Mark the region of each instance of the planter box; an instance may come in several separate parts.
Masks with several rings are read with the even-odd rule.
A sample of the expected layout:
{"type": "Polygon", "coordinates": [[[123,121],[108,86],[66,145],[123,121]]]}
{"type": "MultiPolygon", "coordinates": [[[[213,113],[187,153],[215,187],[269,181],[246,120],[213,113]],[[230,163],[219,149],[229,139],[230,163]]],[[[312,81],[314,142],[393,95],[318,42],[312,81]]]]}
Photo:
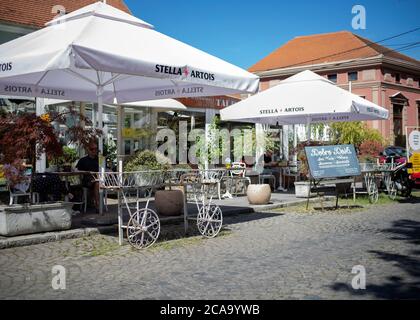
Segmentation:
{"type": "Polygon", "coordinates": [[[251,205],[264,205],[269,203],[271,198],[271,189],[270,185],[266,184],[249,184],[247,190],[247,196],[248,200],[251,205]]]}
{"type": "Polygon", "coordinates": [[[159,215],[166,216],[178,216],[184,214],[184,193],[180,190],[163,190],[161,191],[156,191],[155,196],[155,204],[156,210],[159,215]]]}
{"type": "Polygon", "coordinates": [[[5,207],[0,210],[0,235],[5,236],[12,236],[62,230],[67,230],[71,228],[72,218],[72,209],[73,203],[59,203],[32,205],[20,205],[5,207]]]}
{"type": "Polygon", "coordinates": [[[315,197],[316,195],[315,193],[311,193],[309,194],[310,183],[306,181],[302,181],[304,182],[296,182],[294,183],[295,187],[295,194],[297,198],[308,198],[308,193],[309,195],[309,197],[315,197]]]}

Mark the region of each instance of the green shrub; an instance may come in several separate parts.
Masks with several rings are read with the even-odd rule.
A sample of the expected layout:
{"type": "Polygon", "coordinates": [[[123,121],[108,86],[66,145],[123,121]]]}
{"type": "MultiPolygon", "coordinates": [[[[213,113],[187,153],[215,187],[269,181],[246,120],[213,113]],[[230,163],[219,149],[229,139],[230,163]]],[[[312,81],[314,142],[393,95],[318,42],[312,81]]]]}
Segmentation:
{"type": "Polygon", "coordinates": [[[383,144],[384,140],[382,136],[378,130],[367,127],[366,123],[360,122],[337,122],[330,125],[329,133],[331,142],[335,144],[353,144],[357,149],[365,140],[375,141],[383,144]]]}
{"type": "Polygon", "coordinates": [[[149,170],[167,170],[171,167],[169,159],[163,155],[156,151],[156,152],[148,150],[139,151],[127,159],[124,166],[124,171],[129,172],[149,170]]]}
{"type": "Polygon", "coordinates": [[[62,151],[63,151],[61,156],[53,158],[52,159],[51,163],[52,163],[59,166],[71,165],[76,161],[79,159],[78,153],[77,149],[71,147],[65,146],[63,146],[62,151]]]}

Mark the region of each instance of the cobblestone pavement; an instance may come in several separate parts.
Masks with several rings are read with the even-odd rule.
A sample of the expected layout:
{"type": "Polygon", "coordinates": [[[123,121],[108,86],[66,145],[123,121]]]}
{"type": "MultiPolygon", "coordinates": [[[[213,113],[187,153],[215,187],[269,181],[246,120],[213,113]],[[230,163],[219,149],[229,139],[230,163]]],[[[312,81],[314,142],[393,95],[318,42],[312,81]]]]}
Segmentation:
{"type": "Polygon", "coordinates": [[[226,218],[227,231],[216,239],[207,240],[196,237],[159,243],[154,248],[139,252],[128,246],[118,247],[115,237],[102,236],[0,250],[0,299],[220,299],[349,299],[420,298],[420,203],[398,203],[358,212],[342,213],[325,212],[313,214],[291,213],[258,213],[226,218]],[[350,272],[355,264],[366,267],[366,290],[353,290],[350,285],[354,275],[350,272]],[[53,276],[51,269],[55,264],[66,267],[66,290],[53,290],[51,284],[53,276]]]}

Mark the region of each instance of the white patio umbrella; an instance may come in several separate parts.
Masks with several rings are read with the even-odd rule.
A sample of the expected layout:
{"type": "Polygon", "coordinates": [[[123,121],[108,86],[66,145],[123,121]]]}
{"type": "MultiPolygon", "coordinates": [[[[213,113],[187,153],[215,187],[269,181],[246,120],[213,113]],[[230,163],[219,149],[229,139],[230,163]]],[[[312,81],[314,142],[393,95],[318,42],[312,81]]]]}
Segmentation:
{"type": "Polygon", "coordinates": [[[122,105],[126,107],[135,108],[150,108],[154,110],[159,112],[162,111],[185,111],[188,109],[185,105],[178,101],[174,99],[161,99],[157,100],[154,100],[140,101],[124,103],[122,105]]]}
{"type": "MultiPolygon", "coordinates": [[[[4,44],[0,46],[0,94],[18,96],[31,96],[64,100],[89,101],[98,102],[98,128],[102,128],[102,113],[103,103],[121,103],[133,101],[180,97],[210,96],[246,92],[252,93],[257,90],[259,82],[258,77],[233,65],[153,30],[153,26],[137,18],[104,3],[97,2],[47,23],[47,27],[4,44]]],[[[103,150],[102,139],[100,139],[99,150],[103,150]]]]}
{"type": "MultiPolygon", "coordinates": [[[[259,83],[258,77],[235,66],[153,30],[153,26],[137,18],[104,3],[98,2],[48,22],[47,27],[4,44],[0,46],[0,94],[82,101],[93,101],[98,103],[98,128],[103,129],[103,103],[121,103],[142,100],[182,97],[208,96],[247,92],[252,93],[257,90],[259,83]]],[[[103,150],[103,142],[102,137],[99,141],[100,165],[102,171],[104,167],[103,150]]]]}
{"type": "Polygon", "coordinates": [[[381,107],[346,90],[339,88],[332,82],[310,71],[306,70],[282,81],[276,86],[259,93],[220,111],[221,119],[227,121],[237,121],[261,123],[276,125],[323,123],[368,120],[384,120],[388,118],[388,111],[381,107]]]}
{"type": "MultiPolygon", "coordinates": [[[[332,82],[310,71],[306,70],[280,82],[277,86],[273,87],[235,104],[220,111],[221,119],[225,121],[232,121],[249,122],[274,125],[284,125],[307,124],[307,132],[308,142],[310,139],[310,123],[324,123],[369,120],[384,120],[388,118],[388,111],[380,106],[338,87],[332,82]]],[[[258,154],[264,151],[259,149],[258,154]]]]}

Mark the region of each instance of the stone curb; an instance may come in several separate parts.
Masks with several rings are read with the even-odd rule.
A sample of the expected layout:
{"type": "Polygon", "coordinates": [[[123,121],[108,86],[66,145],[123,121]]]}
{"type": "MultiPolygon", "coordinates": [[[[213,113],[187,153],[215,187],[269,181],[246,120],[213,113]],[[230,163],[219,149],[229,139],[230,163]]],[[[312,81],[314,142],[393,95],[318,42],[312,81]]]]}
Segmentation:
{"type": "MultiPolygon", "coordinates": [[[[301,204],[306,204],[307,200],[308,199],[302,199],[300,200],[296,200],[283,202],[279,203],[264,205],[254,206],[250,206],[254,212],[268,211],[276,209],[294,206],[301,204]]],[[[335,196],[324,196],[324,201],[332,200],[336,200],[335,196]]],[[[319,200],[317,197],[309,199],[310,204],[311,203],[316,202],[319,202],[319,200]]]]}
{"type": "Polygon", "coordinates": [[[63,240],[81,238],[86,236],[90,236],[100,234],[105,234],[113,232],[117,229],[115,226],[106,226],[108,227],[88,228],[84,228],[62,231],[28,235],[24,235],[2,239],[0,239],[0,250],[9,248],[32,245],[63,240]]]}
{"type": "MultiPolygon", "coordinates": [[[[19,236],[2,239],[0,239],[0,250],[9,248],[32,245],[63,240],[80,238],[100,234],[108,234],[117,231],[117,225],[111,225],[113,226],[89,227],[63,231],[53,232],[19,236]]],[[[286,202],[264,205],[259,206],[239,207],[223,212],[226,216],[242,214],[246,214],[266,211],[293,206],[306,203],[306,198],[301,200],[287,201],[286,202]]],[[[335,199],[335,197],[325,197],[325,200],[335,199]]],[[[318,198],[314,198],[309,201],[314,202],[318,201],[318,198]]],[[[183,217],[180,217],[179,221],[183,222],[183,217]]],[[[167,224],[170,222],[162,222],[162,224],[167,224]]]]}

